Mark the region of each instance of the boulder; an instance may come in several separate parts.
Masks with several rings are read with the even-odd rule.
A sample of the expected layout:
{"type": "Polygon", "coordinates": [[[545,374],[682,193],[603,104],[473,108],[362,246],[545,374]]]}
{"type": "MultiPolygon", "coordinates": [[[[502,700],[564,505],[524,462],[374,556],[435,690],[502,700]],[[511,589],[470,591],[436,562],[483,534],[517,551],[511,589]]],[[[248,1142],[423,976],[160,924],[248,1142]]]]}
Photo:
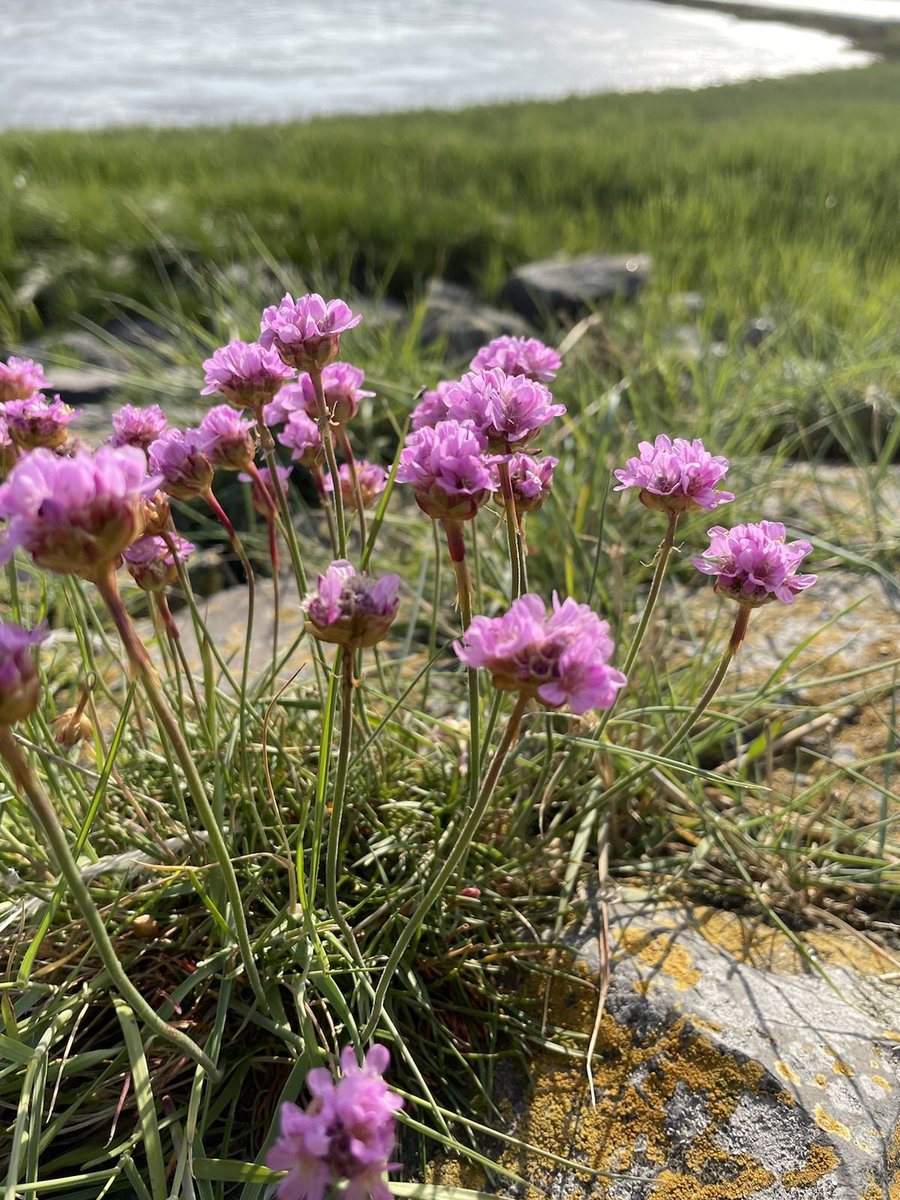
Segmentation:
{"type": "Polygon", "coordinates": [[[575,319],[590,311],[602,301],[617,296],[631,298],[649,280],[651,265],[649,257],[643,254],[621,255],[588,254],[576,257],[559,256],[523,265],[511,273],[502,290],[502,298],[513,310],[529,320],[541,322],[556,316],[575,319]]]}
{"type": "Polygon", "coordinates": [[[433,278],[428,285],[424,302],[424,311],[419,332],[419,340],[422,345],[445,344],[448,357],[455,359],[470,359],[483,345],[500,336],[531,336],[534,332],[531,326],[519,317],[481,303],[472,291],[464,286],[433,278]]]}

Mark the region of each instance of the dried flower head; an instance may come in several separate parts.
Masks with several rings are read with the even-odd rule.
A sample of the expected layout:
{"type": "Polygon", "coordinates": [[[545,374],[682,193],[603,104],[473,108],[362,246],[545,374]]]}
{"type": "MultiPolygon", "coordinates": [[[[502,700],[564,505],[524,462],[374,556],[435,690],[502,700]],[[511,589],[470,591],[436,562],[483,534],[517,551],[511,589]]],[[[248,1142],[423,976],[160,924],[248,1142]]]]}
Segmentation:
{"type": "Polygon", "coordinates": [[[10,726],[27,717],[36,709],[39,698],[40,684],[31,649],[45,639],[47,633],[43,626],[29,632],[14,623],[0,623],[0,726],[10,726]]]}
{"type": "Polygon", "coordinates": [[[177,563],[182,563],[196,550],[196,546],[173,532],[166,540],[161,536],[144,536],[122,552],[125,565],[139,587],[148,592],[158,592],[175,583],[178,577],[177,563]]]}
{"type": "Polygon", "coordinates": [[[318,579],[317,590],[306,597],[303,603],[308,631],[321,641],[339,644],[352,649],[371,646],[384,638],[396,615],[399,603],[399,577],[391,572],[377,580],[359,572],[346,560],[335,560],[318,579]]]}
{"type": "Polygon", "coordinates": [[[574,713],[581,714],[593,708],[608,708],[614,703],[617,690],[626,683],[625,676],[607,664],[614,648],[607,622],[603,621],[587,606],[568,599],[560,603],[555,593],[549,615],[542,599],[535,594],[527,594],[513,601],[506,615],[494,618],[475,616],[466,632],[464,641],[454,643],[455,654],[468,666],[489,669],[497,689],[535,696],[548,707],[555,708],[567,704],[574,713]]]}
{"type": "Polygon", "coordinates": [[[68,437],[67,425],[80,414],[80,410],[73,409],[56,396],[52,401],[38,393],[26,399],[9,401],[3,405],[3,413],[10,438],[20,450],[29,450],[41,447],[51,449],[61,446],[68,437]]]}
{"type": "Polygon", "coordinates": [[[198,430],[203,450],[213,469],[245,470],[253,461],[256,451],[256,444],[254,436],[255,422],[249,419],[243,419],[238,411],[226,404],[213,407],[204,416],[198,430]]]}
{"type": "Polygon", "coordinates": [[[556,403],[546,386],[525,376],[510,376],[497,367],[481,372],[469,372],[444,395],[450,419],[471,421],[484,435],[492,452],[509,453],[524,449],[540,430],[554,418],[565,413],[565,406],[556,403]]]}
{"type": "Polygon", "coordinates": [[[410,434],[401,455],[396,478],[400,482],[413,484],[417,504],[427,515],[438,520],[468,520],[475,516],[478,509],[496,489],[496,479],[486,456],[487,446],[486,437],[471,423],[447,419],[432,427],[424,426],[410,434]]]}
{"type": "Polygon", "coordinates": [[[135,447],[102,447],[94,452],[80,450],[71,457],[60,457],[45,449],[36,449],[21,457],[0,489],[0,516],[9,522],[0,546],[0,562],[8,561],[16,547],[23,547],[40,567],[64,574],[76,574],[88,579],[97,579],[144,530],[144,498],[158,489],[159,477],[148,477],[146,455],[135,447]]]}
{"type": "Polygon", "coordinates": [[[112,421],[114,432],[108,440],[110,446],[132,445],[147,451],[154,440],[161,436],[168,424],[167,416],[158,405],[152,405],[142,408],[126,404],[113,414],[112,421]]]}
{"type": "Polygon", "coordinates": [[[798,565],[813,549],[811,543],[801,540],[787,543],[785,526],[777,522],[763,521],[756,524],[739,525],[731,529],[716,527],[709,529],[710,546],[702,555],[691,559],[699,571],[716,577],[715,590],[748,607],[757,607],[776,599],[787,604],[792,603],[796,594],[815,583],[818,576],[796,574],[798,565]]]}
{"type": "Polygon", "coordinates": [[[6,363],[0,362],[0,403],[27,399],[48,386],[42,366],[29,359],[21,359],[15,356],[10,356],[6,363]]]}
{"type": "Polygon", "coordinates": [[[337,299],[326,302],[320,295],[313,293],[295,299],[287,293],[279,305],[267,307],[263,312],[259,342],[266,349],[274,346],[284,362],[299,371],[318,371],[336,359],[340,352],[340,335],[359,324],[363,317],[354,314],[343,300],[337,299]]]}
{"type": "Polygon", "coordinates": [[[649,508],[676,513],[702,509],[711,510],[734,499],[733,493],[714,490],[729,469],[729,459],[709,454],[700,439],[690,441],[661,434],[657,436],[654,443],[639,442],[640,457],[629,458],[624,469],[615,469],[614,474],[619,481],[616,491],[638,486],[640,501],[649,508]]]}
{"type": "Polygon", "coordinates": [[[240,409],[247,408],[257,411],[270,402],[283,385],[293,374],[293,369],[285,364],[276,350],[264,347],[259,343],[248,343],[235,339],[217,350],[203,363],[206,386],[201,390],[202,395],[220,394],[234,407],[240,409]]]}
{"type": "MultiPolygon", "coordinates": [[[[356,463],[357,477],[363,504],[367,508],[374,505],[387,486],[388,472],[381,466],[364,461],[356,463]]],[[[355,496],[351,471],[348,464],[341,464],[338,472],[341,492],[344,502],[350,506],[355,502],[355,496]]],[[[333,481],[329,473],[324,480],[324,487],[327,492],[333,492],[333,481]]]]}
{"type": "Polygon", "coordinates": [[[562,365],[558,352],[537,339],[518,336],[500,336],[480,349],[470,363],[470,371],[483,371],[493,368],[499,368],[509,376],[527,376],[536,381],[546,383],[551,382],[562,365]]]}
{"type": "Polygon", "coordinates": [[[69,749],[83,741],[87,741],[93,737],[93,725],[90,718],[85,710],[85,701],[77,705],[69,707],[52,720],[50,727],[56,744],[63,749],[69,749]]]}
{"type": "Polygon", "coordinates": [[[205,440],[197,429],[180,430],[176,428],[169,428],[149,446],[148,454],[151,470],[161,478],[163,490],[176,499],[187,500],[199,495],[206,495],[211,487],[213,476],[213,468],[205,452],[205,440]]]}

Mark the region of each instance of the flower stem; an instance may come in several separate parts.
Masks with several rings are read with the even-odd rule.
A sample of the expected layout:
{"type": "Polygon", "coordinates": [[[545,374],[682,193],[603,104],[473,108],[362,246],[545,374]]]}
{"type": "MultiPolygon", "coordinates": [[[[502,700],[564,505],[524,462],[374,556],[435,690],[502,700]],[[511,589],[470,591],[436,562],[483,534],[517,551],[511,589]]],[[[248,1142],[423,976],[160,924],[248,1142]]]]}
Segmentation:
{"type": "Polygon", "coordinates": [[[108,934],[102,917],[96,906],[69,847],[65,834],[47,795],[16,744],[12,731],[8,726],[0,726],[0,751],[27,800],[31,814],[45,835],[57,865],[88,927],[96,949],[111,980],[118,991],[149,1029],[200,1065],[215,1082],[221,1079],[221,1072],[212,1060],[189,1037],[166,1022],[148,1003],[129,979],[108,934]]]}
{"type": "Polygon", "coordinates": [[[359,520],[361,545],[364,549],[366,545],[368,536],[364,502],[360,485],[355,456],[344,428],[342,426],[337,433],[340,447],[347,462],[354,498],[354,502],[359,520]]]}
{"type": "Polygon", "coordinates": [[[439,898],[447,882],[464,861],[489,805],[505,760],[518,735],[528,698],[525,693],[520,693],[502,738],[484,780],[476,802],[446,855],[440,869],[431,882],[419,904],[400,934],[387,960],[373,998],[372,1012],[360,1036],[360,1044],[366,1044],[374,1035],[381,1017],[387,992],[402,957],[413,938],[420,929],[424,919],[431,907],[439,898]]]}
{"type": "Polygon", "coordinates": [[[508,462],[503,461],[497,464],[505,510],[508,550],[510,560],[512,577],[511,588],[511,601],[522,595],[525,585],[525,559],[523,539],[520,530],[508,462]]]}
{"type": "Polygon", "coordinates": [[[360,958],[355,941],[355,937],[340,908],[337,887],[341,839],[341,829],[352,734],[354,676],[353,671],[353,651],[344,646],[339,651],[341,658],[341,691],[340,695],[341,717],[338,752],[326,851],[326,901],[329,912],[346,940],[355,960],[360,958]]]}
{"type": "MultiPolygon", "coordinates": [[[[463,633],[468,629],[472,618],[472,593],[471,578],[467,563],[464,530],[461,522],[445,519],[442,523],[445,529],[450,557],[456,579],[458,599],[463,633]]],[[[467,666],[469,721],[470,734],[468,771],[469,775],[470,802],[473,806],[477,803],[481,748],[480,727],[480,702],[478,669],[467,666]]]]}
{"type": "Polygon", "coordinates": [[[164,698],[150,658],[119,595],[114,569],[111,565],[108,570],[99,574],[94,581],[115,623],[133,670],[140,677],[157,721],[181,766],[191,795],[209,839],[210,846],[222,872],[226,892],[231,905],[236,937],[247,975],[258,1001],[266,1009],[268,1004],[256,964],[249,936],[243,899],[226,843],[188,745],[176,720],[164,698]]]}
{"type": "Polygon", "coordinates": [[[317,406],[317,421],[332,482],[334,507],[337,537],[335,550],[340,559],[346,559],[346,532],[339,473],[331,429],[331,419],[325,397],[321,368],[310,370],[309,374],[314,386],[317,406]]]}

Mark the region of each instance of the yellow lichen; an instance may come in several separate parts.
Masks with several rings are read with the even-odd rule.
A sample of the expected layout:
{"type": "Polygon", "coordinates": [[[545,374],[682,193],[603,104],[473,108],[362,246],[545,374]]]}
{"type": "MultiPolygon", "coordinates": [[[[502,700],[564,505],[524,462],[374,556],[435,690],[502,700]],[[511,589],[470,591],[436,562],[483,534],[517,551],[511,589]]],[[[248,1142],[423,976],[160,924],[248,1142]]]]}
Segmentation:
{"type": "Polygon", "coordinates": [[[815,1083],[821,1088],[826,1088],[828,1084],[828,1080],[826,1076],[822,1073],[818,1073],[815,1077],[815,1083]]]}
{"type": "Polygon", "coordinates": [[[826,1112],[821,1105],[817,1105],[814,1111],[814,1118],[818,1126],[825,1131],[848,1141],[852,1139],[849,1128],[836,1118],[826,1112]]]}
{"type": "Polygon", "coordinates": [[[824,1048],[825,1052],[833,1059],[832,1069],[834,1073],[849,1077],[853,1077],[853,1070],[843,1061],[835,1050],[830,1046],[826,1045],[824,1048]]]}
{"type": "Polygon", "coordinates": [[[872,1082],[876,1084],[879,1087],[888,1092],[893,1090],[892,1085],[885,1079],[881,1076],[872,1074],[871,1078],[872,1082]]]}
{"type": "Polygon", "coordinates": [[[645,930],[627,928],[616,931],[615,936],[619,946],[627,954],[638,959],[650,968],[658,970],[671,979],[676,990],[685,991],[697,984],[702,976],[700,971],[692,967],[689,953],[670,936],[652,933],[645,930]]]}
{"type": "Polygon", "coordinates": [[[832,1147],[822,1143],[815,1143],[810,1149],[808,1161],[804,1168],[788,1171],[782,1177],[782,1183],[788,1188],[796,1188],[813,1185],[826,1174],[840,1167],[840,1161],[832,1147]]]}
{"type": "Polygon", "coordinates": [[[798,1085],[801,1081],[800,1079],[788,1064],[781,1062],[776,1062],[775,1066],[780,1075],[790,1082],[798,1085]]]}

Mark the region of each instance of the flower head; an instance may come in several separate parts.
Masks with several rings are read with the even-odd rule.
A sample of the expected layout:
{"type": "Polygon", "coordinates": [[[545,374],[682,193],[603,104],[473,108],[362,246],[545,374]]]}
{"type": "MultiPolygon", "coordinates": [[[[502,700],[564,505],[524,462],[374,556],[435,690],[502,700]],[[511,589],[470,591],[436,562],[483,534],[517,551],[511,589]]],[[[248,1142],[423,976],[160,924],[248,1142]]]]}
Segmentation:
{"type": "Polygon", "coordinates": [[[450,419],[472,421],[487,439],[490,449],[498,453],[508,453],[524,449],[543,426],[566,411],[565,406],[554,403],[550,391],[542,384],[522,375],[510,376],[497,367],[482,371],[469,372],[446,392],[444,399],[450,419]]]}
{"type": "Polygon", "coordinates": [[[103,447],[94,452],[80,450],[70,457],[61,457],[41,447],[21,457],[0,489],[0,517],[9,521],[0,549],[0,562],[8,561],[16,547],[24,547],[39,566],[63,574],[73,573],[88,579],[97,578],[144,530],[143,498],[157,490],[160,480],[147,475],[146,455],[135,447],[103,447]]]}
{"type": "Polygon", "coordinates": [[[333,561],[325,573],[319,575],[317,591],[307,596],[303,602],[309,632],[320,640],[353,648],[368,647],[383,639],[395,617],[399,603],[398,593],[399,577],[392,573],[375,580],[370,576],[358,573],[350,563],[344,560],[333,561]]]}
{"type": "Polygon", "coordinates": [[[558,352],[537,339],[517,336],[500,336],[480,349],[470,363],[470,371],[483,371],[493,368],[499,368],[510,376],[527,376],[536,381],[546,383],[553,380],[561,365],[561,360],[558,352]]]}
{"type": "Polygon", "coordinates": [[[466,520],[474,517],[478,509],[496,488],[496,483],[486,455],[487,445],[485,437],[472,423],[447,419],[432,427],[424,426],[410,435],[402,452],[396,477],[398,481],[413,484],[418,505],[428,515],[437,520],[466,520]]]}
{"type": "Polygon", "coordinates": [[[167,427],[168,419],[160,407],[156,404],[141,408],[126,404],[111,416],[114,432],[108,440],[110,446],[132,445],[147,451],[152,442],[162,434],[167,427]]]}
{"type": "Polygon", "coordinates": [[[456,654],[468,667],[486,667],[492,675],[495,686],[500,690],[521,692],[535,696],[547,706],[555,708],[567,703],[572,711],[579,714],[594,708],[608,708],[614,703],[616,692],[627,682],[624,675],[607,664],[614,647],[609,635],[609,627],[587,606],[568,599],[561,603],[554,593],[552,609],[548,615],[541,597],[527,594],[513,601],[506,614],[497,618],[475,617],[466,632],[464,642],[453,643],[456,654]]]}
{"type": "MultiPolygon", "coordinates": [[[[238,476],[239,481],[251,484],[251,502],[258,513],[268,520],[277,509],[277,501],[270,470],[266,467],[259,467],[257,479],[242,471],[238,476]]],[[[277,478],[283,492],[286,487],[293,469],[290,465],[276,465],[277,478]]]]}
{"type": "MultiPolygon", "coordinates": [[[[357,477],[364,507],[374,506],[386,486],[389,473],[381,466],[360,460],[356,465],[357,477]]],[[[351,471],[348,464],[342,464],[339,468],[339,480],[342,497],[345,503],[351,505],[356,501],[351,471]]],[[[325,491],[333,492],[333,483],[330,473],[324,479],[325,491]]]]}
{"type": "Polygon", "coordinates": [[[276,350],[264,347],[259,343],[248,343],[235,339],[217,350],[203,363],[206,385],[201,392],[202,396],[218,393],[237,409],[248,408],[256,411],[269,402],[293,373],[293,369],[285,364],[276,350]]]}
{"type": "Polygon", "coordinates": [[[144,536],[122,552],[125,565],[139,587],[148,592],[157,592],[174,583],[178,579],[177,562],[184,562],[197,547],[177,534],[169,534],[173,547],[161,536],[144,536]]]}
{"type": "Polygon", "coordinates": [[[256,445],[253,433],[255,421],[243,419],[233,407],[226,404],[215,406],[208,411],[202,420],[198,430],[203,450],[213,469],[245,470],[253,461],[256,451],[256,445]]]}
{"type": "Polygon", "coordinates": [[[31,360],[24,360],[11,355],[6,363],[0,362],[0,403],[17,400],[26,400],[48,385],[44,375],[42,366],[31,360]]]}
{"type": "Polygon", "coordinates": [[[213,469],[205,452],[206,441],[197,429],[180,430],[176,428],[169,428],[149,446],[148,455],[152,471],[161,477],[163,490],[176,499],[188,500],[197,495],[204,495],[209,491],[213,477],[213,469]]]}
{"type": "Polygon", "coordinates": [[[38,675],[31,651],[32,647],[43,641],[47,634],[43,626],[28,632],[16,624],[0,622],[0,725],[9,726],[29,716],[37,706],[40,688],[38,675]]]}
{"type": "Polygon", "coordinates": [[[410,418],[410,426],[413,433],[424,427],[433,427],[439,422],[448,418],[446,399],[447,392],[455,386],[455,381],[439,381],[434,390],[425,391],[420,402],[412,411],[410,418]]]}
{"type": "Polygon", "coordinates": [[[269,1169],[289,1171],[276,1190],[279,1200],[323,1200],[327,1188],[346,1181],[345,1195],[351,1200],[390,1200],[392,1194],[383,1179],[384,1173],[396,1165],[390,1161],[395,1139],[395,1115],[404,1102],[390,1090],[382,1077],[390,1062],[387,1048],[374,1044],[359,1067],[352,1047],[346,1047],[341,1056],[341,1076],[335,1081],[325,1068],[316,1068],[308,1073],[307,1085],[313,1097],[305,1112],[290,1102],[283,1103],[280,1114],[280,1134],[265,1158],[269,1169]]]}
{"type": "Polygon", "coordinates": [[[313,293],[295,299],[287,293],[279,305],[267,307],[263,312],[259,342],[266,349],[274,346],[285,363],[301,371],[318,371],[336,359],[340,351],[340,334],[360,324],[362,317],[354,314],[343,300],[337,299],[326,302],[320,295],[313,293]]]}
{"type": "Polygon", "coordinates": [[[716,576],[715,590],[749,607],[756,607],[776,599],[787,604],[792,603],[796,594],[815,583],[818,576],[796,574],[797,565],[813,550],[809,542],[801,540],[787,543],[785,526],[777,522],[763,521],[756,524],[739,525],[729,530],[722,527],[714,527],[708,531],[711,541],[710,547],[700,556],[692,558],[694,565],[703,573],[716,576]]]}
{"type": "Polygon", "coordinates": [[[3,414],[10,437],[20,450],[28,450],[43,447],[50,449],[60,446],[68,437],[67,425],[80,414],[80,410],[72,409],[57,396],[52,401],[38,393],[28,398],[6,402],[3,406],[3,414]]]}
{"type": "Polygon", "coordinates": [[[315,392],[308,393],[302,381],[309,380],[308,374],[304,374],[299,381],[286,384],[279,389],[272,400],[263,407],[262,414],[264,423],[270,427],[282,424],[288,421],[294,412],[301,412],[313,419],[316,414],[315,392]]]}
{"type": "Polygon", "coordinates": [[[553,473],[558,461],[555,457],[547,456],[536,458],[527,454],[513,454],[508,462],[511,484],[517,513],[521,516],[524,512],[535,511],[542,507],[552,487],[553,473]]]}
{"type": "Polygon", "coordinates": [[[677,513],[701,509],[711,510],[734,499],[733,493],[714,490],[728,470],[729,462],[725,457],[709,455],[700,439],[689,441],[660,434],[653,443],[639,442],[640,457],[629,458],[624,468],[613,471],[620,484],[613,490],[620,491],[632,487],[640,488],[639,499],[649,508],[677,513]]]}
{"type": "Polygon", "coordinates": [[[302,410],[291,412],[284,427],[277,435],[278,441],[292,451],[291,458],[308,468],[315,469],[320,465],[324,454],[324,448],[320,431],[316,423],[302,410]]]}

